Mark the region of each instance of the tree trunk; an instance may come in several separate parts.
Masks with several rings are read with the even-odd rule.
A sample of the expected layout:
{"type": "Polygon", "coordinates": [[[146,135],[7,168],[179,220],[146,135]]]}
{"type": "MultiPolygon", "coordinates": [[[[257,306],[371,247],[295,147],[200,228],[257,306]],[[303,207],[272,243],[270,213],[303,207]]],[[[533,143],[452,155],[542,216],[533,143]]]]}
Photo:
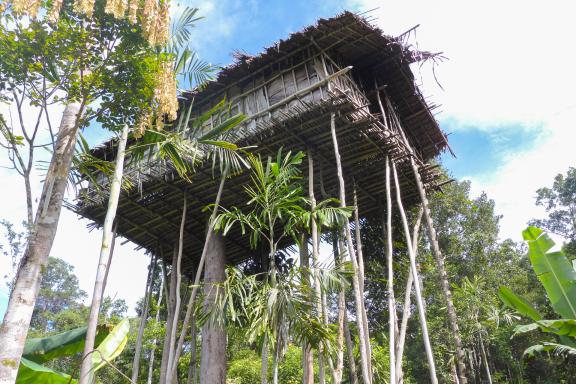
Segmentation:
{"type": "MultiPolygon", "coordinates": [[[[344,228],[349,255],[352,262],[353,269],[352,282],[357,314],[357,322],[359,334],[359,345],[361,360],[362,375],[364,380],[364,384],[371,384],[372,374],[369,367],[369,362],[371,359],[367,345],[370,341],[365,334],[364,323],[365,312],[362,304],[363,298],[360,291],[358,266],[352,240],[351,232],[347,219],[344,228]]],[[[345,186],[336,132],[335,121],[335,114],[331,113],[331,132],[336,162],[339,187],[340,207],[346,207],[345,190],[345,186]]]]}
{"type": "Polygon", "coordinates": [[[176,337],[176,333],[178,329],[178,321],[180,317],[180,310],[181,298],[180,294],[181,282],[181,263],[183,251],[184,231],[186,220],[187,202],[186,195],[184,195],[181,223],[180,225],[178,246],[176,262],[176,269],[171,272],[176,273],[175,301],[174,316],[172,320],[172,325],[169,337],[169,351],[166,378],[166,383],[171,384],[176,381],[174,379],[177,375],[177,370],[172,367],[177,367],[179,356],[175,357],[176,337]]]}
{"type": "MultiPolygon", "coordinates": [[[[408,320],[410,317],[411,296],[412,286],[414,279],[414,277],[409,267],[409,273],[406,285],[403,308],[403,314],[397,346],[396,357],[396,374],[398,383],[403,383],[403,376],[402,363],[404,350],[404,346],[408,320]]],[[[418,252],[419,232],[423,212],[420,208],[413,229],[412,246],[416,258],[418,252]]]]}
{"type": "MultiPolygon", "coordinates": [[[[153,346],[150,351],[150,358],[148,372],[147,380],[147,384],[152,384],[152,380],[154,365],[155,356],[157,340],[155,337],[152,342],[153,346]]],[[[160,288],[158,293],[158,297],[156,307],[155,324],[159,324],[160,314],[160,306],[162,302],[164,285],[165,285],[165,275],[162,270],[162,275],[160,288]]],[[[163,269],[162,264],[161,265],[161,269],[163,269]]]]}
{"type": "Polygon", "coordinates": [[[388,299],[389,321],[389,357],[390,383],[397,383],[396,372],[396,355],[395,351],[396,345],[395,335],[397,322],[396,317],[396,307],[393,283],[394,274],[393,271],[393,247],[392,224],[392,205],[391,194],[390,169],[388,156],[386,156],[385,182],[386,184],[386,248],[387,270],[387,287],[388,299]]]}
{"type": "MultiPolygon", "coordinates": [[[[161,364],[160,369],[160,377],[159,384],[167,384],[166,380],[167,376],[169,354],[171,353],[169,348],[170,344],[170,337],[173,319],[176,315],[174,311],[175,307],[175,299],[176,295],[175,291],[176,281],[176,262],[177,256],[176,252],[173,252],[173,256],[171,270],[169,289],[166,308],[167,308],[167,315],[165,323],[166,330],[164,339],[161,364]]],[[[165,268],[163,272],[166,272],[165,268]]]]}
{"type": "Polygon", "coordinates": [[[358,384],[358,379],[355,359],[354,354],[354,347],[351,336],[350,331],[348,324],[347,312],[345,310],[344,315],[344,332],[346,344],[347,353],[349,362],[350,384],[358,384]]]}
{"type": "Polygon", "coordinates": [[[103,235],[92,300],[90,313],[88,321],[87,330],[82,362],[80,370],[80,375],[79,384],[91,384],[93,374],[91,370],[92,366],[92,358],[91,354],[94,350],[94,346],[102,295],[104,279],[106,274],[106,269],[110,255],[110,248],[113,236],[113,224],[115,219],[121,188],[121,184],[123,175],[125,151],[129,128],[126,123],[122,130],[121,136],[118,142],[118,146],[113,179],[110,186],[110,191],[108,205],[106,215],[103,226],[103,235]]]}
{"type": "Polygon", "coordinates": [[[485,347],[482,336],[480,331],[479,336],[479,338],[481,349],[482,356],[489,384],[492,384],[492,379],[489,365],[488,361],[485,347]]]}
{"type": "MultiPolygon", "coordinates": [[[[419,284],[414,284],[417,304],[426,354],[430,373],[430,377],[432,384],[436,384],[438,383],[433,355],[428,334],[428,330],[421,292],[419,284]]],[[[400,213],[402,219],[408,252],[410,260],[411,271],[415,281],[418,281],[418,274],[416,266],[415,254],[412,245],[411,237],[409,228],[401,197],[400,185],[394,161],[392,161],[392,168],[395,182],[397,203],[400,213]]],[[[389,165],[389,161],[387,156],[387,168],[389,165]]]]}
{"type": "MultiPolygon", "coordinates": [[[[313,355],[311,347],[307,342],[302,343],[303,357],[302,361],[303,367],[303,384],[314,384],[314,378],[313,355]]],[[[307,234],[303,231],[301,235],[301,238],[299,246],[300,256],[300,265],[302,268],[302,280],[304,284],[309,287],[310,283],[310,279],[308,271],[309,265],[308,241],[307,234]]]]}
{"type": "Polygon", "coordinates": [[[105,291],[107,284],[109,273],[111,266],[112,261],[114,254],[115,247],[117,234],[118,220],[114,220],[114,225],[111,244],[110,249],[110,253],[107,262],[106,269],[103,281],[101,297],[101,301],[103,300],[105,295],[105,291]]]}
{"type": "MultiPolygon", "coordinates": [[[[338,296],[337,332],[336,335],[336,367],[335,367],[333,380],[334,384],[339,384],[342,382],[344,365],[344,329],[345,313],[346,309],[345,304],[345,292],[344,287],[341,287],[338,296]]],[[[338,246],[338,236],[337,231],[333,231],[333,249],[335,265],[339,265],[341,261],[340,250],[338,246]]]]}
{"type": "Polygon", "coordinates": [[[191,326],[190,324],[191,333],[191,337],[190,354],[191,354],[188,372],[187,384],[197,384],[197,354],[196,341],[197,337],[196,326],[196,320],[194,315],[191,320],[191,326]]]}
{"type": "MultiPolygon", "coordinates": [[[[319,239],[318,226],[315,220],[312,217],[311,224],[312,254],[314,289],[316,297],[316,307],[318,315],[323,322],[324,320],[324,310],[322,304],[322,296],[320,284],[318,260],[319,258],[319,239]]],[[[312,151],[308,148],[308,191],[312,213],[316,208],[316,203],[314,189],[314,164],[312,151]]],[[[324,354],[322,345],[318,345],[319,384],[325,384],[325,377],[324,354]]]]}
{"type": "Polygon", "coordinates": [[[40,285],[42,276],[47,264],[48,258],[56,233],[72,158],[74,153],[80,119],[83,113],[84,108],[83,104],[72,102],[66,105],[61,122],[56,144],[56,148],[52,156],[51,163],[46,176],[34,224],[28,237],[28,243],[17,274],[0,331],[0,382],[10,384],[15,382],[30,322],[40,285]]]}
{"type": "Polygon", "coordinates": [[[355,228],[355,236],[357,253],[359,276],[360,292],[362,299],[361,303],[362,307],[364,332],[365,336],[368,341],[366,344],[367,349],[367,354],[370,358],[368,360],[368,368],[371,375],[373,371],[371,358],[372,354],[370,339],[370,335],[367,317],[366,313],[364,295],[365,295],[364,284],[365,279],[364,268],[363,254],[361,236],[360,227],[359,212],[356,189],[356,184],[354,181],[353,197],[355,228]]]}
{"type": "Polygon", "coordinates": [[[416,182],[420,196],[430,243],[436,262],[440,278],[441,288],[447,305],[447,309],[450,328],[454,339],[458,372],[461,384],[467,384],[465,358],[461,338],[457,321],[457,316],[452,299],[452,295],[444,263],[444,259],[439,246],[431,215],[428,201],[418,168],[413,158],[410,158],[412,169],[414,173],[416,182]]]}
{"type": "Polygon", "coordinates": [[[141,315],[137,337],[135,348],[134,357],[132,368],[132,373],[131,380],[134,382],[138,382],[140,359],[144,331],[147,320],[149,307],[149,303],[152,297],[152,290],[154,278],[155,266],[155,258],[153,254],[151,258],[148,275],[145,293],[144,298],[144,302],[141,315]]]}
{"type": "Polygon", "coordinates": [[[214,233],[211,229],[219,208],[219,205],[223,190],[226,178],[228,174],[229,167],[227,165],[222,174],[214,205],[213,210],[208,222],[208,227],[205,241],[200,260],[196,271],[195,278],[191,293],[187,304],[187,308],[182,325],[182,329],[174,355],[174,363],[171,368],[175,372],[177,368],[177,363],[181,354],[188,328],[195,304],[195,300],[204,266],[211,238],[214,233]]]}
{"type": "Polygon", "coordinates": [[[264,338],[262,349],[261,362],[261,384],[267,384],[268,382],[268,337],[267,333],[265,333],[264,338]]]}
{"type": "MultiPolygon", "coordinates": [[[[200,383],[225,384],[226,380],[226,333],[221,324],[217,324],[209,320],[202,326],[202,343],[200,373],[200,383]]],[[[215,284],[222,283],[225,279],[225,244],[222,235],[217,233],[213,233],[209,240],[207,248],[207,261],[204,276],[204,289],[205,295],[204,306],[206,310],[215,304],[217,289],[215,284]]],[[[208,231],[212,231],[212,227],[208,227],[208,231]]]]}

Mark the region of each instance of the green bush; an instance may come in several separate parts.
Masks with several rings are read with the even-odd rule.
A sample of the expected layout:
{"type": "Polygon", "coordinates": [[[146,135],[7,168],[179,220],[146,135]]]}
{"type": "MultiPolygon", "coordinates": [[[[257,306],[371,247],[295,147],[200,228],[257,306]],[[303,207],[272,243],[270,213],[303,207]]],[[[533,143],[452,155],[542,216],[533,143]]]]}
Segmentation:
{"type": "Polygon", "coordinates": [[[234,360],[230,361],[227,376],[227,384],[251,384],[260,382],[261,359],[254,351],[248,349],[237,351],[234,357],[234,360]]]}

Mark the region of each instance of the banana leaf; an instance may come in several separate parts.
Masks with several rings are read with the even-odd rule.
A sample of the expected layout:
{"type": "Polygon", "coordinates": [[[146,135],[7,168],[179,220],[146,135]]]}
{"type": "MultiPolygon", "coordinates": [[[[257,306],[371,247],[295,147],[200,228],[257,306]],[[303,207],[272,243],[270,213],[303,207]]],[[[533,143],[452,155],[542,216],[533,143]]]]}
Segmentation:
{"type": "Polygon", "coordinates": [[[505,286],[501,286],[498,291],[498,295],[502,302],[509,307],[515,310],[522,315],[530,318],[535,321],[541,320],[542,316],[527,300],[520,296],[515,294],[511,289],[505,286]]]}
{"type": "Polygon", "coordinates": [[[130,327],[129,320],[124,318],[120,323],[116,325],[106,337],[98,346],[92,355],[93,371],[95,371],[103,367],[107,361],[111,361],[117,357],[122,352],[126,345],[128,340],[128,335],[130,327]]]}
{"type": "Polygon", "coordinates": [[[538,278],[546,290],[549,299],[555,312],[565,319],[576,319],[576,272],[567,258],[562,252],[547,252],[556,244],[542,229],[531,226],[522,232],[524,239],[528,242],[529,250],[529,257],[533,268],[538,278]]]}
{"type": "Polygon", "coordinates": [[[43,365],[34,362],[23,357],[19,367],[16,383],[19,384],[35,384],[39,383],[46,384],[77,384],[76,380],[72,379],[69,375],[55,371],[43,365]]]}

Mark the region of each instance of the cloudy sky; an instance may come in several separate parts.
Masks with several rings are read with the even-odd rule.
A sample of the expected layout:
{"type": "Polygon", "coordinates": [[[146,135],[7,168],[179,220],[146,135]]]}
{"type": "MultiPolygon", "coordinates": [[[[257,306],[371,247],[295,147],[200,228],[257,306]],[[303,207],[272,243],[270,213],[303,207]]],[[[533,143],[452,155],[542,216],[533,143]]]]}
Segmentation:
{"type": "MultiPolygon", "coordinates": [[[[183,3],[198,7],[205,19],[199,22],[191,43],[202,57],[216,64],[229,64],[234,49],[257,55],[265,46],[312,23],[319,17],[329,17],[345,10],[366,11],[387,34],[398,35],[419,23],[415,42],[421,49],[443,53],[449,59],[434,69],[441,89],[433,78],[430,66],[415,69],[426,95],[442,107],[438,119],[457,157],[443,156],[442,161],[454,178],[471,180],[474,195],[485,191],[496,203],[496,210],[502,215],[501,236],[520,240],[520,232],[530,218],[541,216],[543,212],[534,206],[535,189],[551,183],[554,176],[576,165],[574,122],[576,118],[576,72],[572,69],[576,56],[572,47],[576,29],[573,22],[574,6],[570,1],[464,1],[292,0],[288,1],[224,0],[207,0],[183,3]]],[[[91,293],[97,261],[101,232],[85,230],[86,221],[64,210],[52,255],[63,258],[74,265],[83,289],[91,293]]],[[[106,294],[125,299],[131,307],[143,293],[147,258],[128,243],[117,249],[106,294]]],[[[0,170],[2,202],[0,217],[19,223],[25,216],[23,190],[19,179],[5,170],[0,170]]],[[[0,317],[6,301],[5,292],[0,287],[0,317]]],[[[0,258],[0,272],[8,269],[8,263],[0,258]]]]}

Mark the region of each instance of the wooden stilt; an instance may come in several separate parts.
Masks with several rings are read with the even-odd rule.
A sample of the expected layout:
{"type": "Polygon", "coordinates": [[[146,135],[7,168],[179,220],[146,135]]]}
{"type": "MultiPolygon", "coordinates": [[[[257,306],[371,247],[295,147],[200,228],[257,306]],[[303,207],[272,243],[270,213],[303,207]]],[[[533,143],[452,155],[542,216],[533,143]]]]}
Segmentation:
{"type": "Polygon", "coordinates": [[[396,383],[396,342],[395,338],[396,330],[396,309],[393,282],[394,277],[393,270],[393,249],[392,226],[392,205],[391,194],[390,171],[390,164],[389,157],[386,155],[386,169],[385,173],[386,183],[386,248],[387,270],[387,287],[388,299],[389,321],[389,345],[390,383],[396,383]]]}
{"type": "MultiPolygon", "coordinates": [[[[438,383],[433,355],[430,343],[427,325],[425,312],[423,304],[422,295],[419,284],[415,284],[416,299],[422,331],[423,338],[429,369],[431,382],[434,384],[438,383]]],[[[391,164],[395,183],[397,203],[403,224],[410,261],[411,270],[415,280],[418,281],[418,272],[416,267],[415,254],[412,245],[411,237],[409,228],[401,197],[400,185],[394,161],[391,161],[391,164]]]]}
{"type": "MultiPolygon", "coordinates": [[[[344,231],[346,239],[349,255],[352,262],[353,270],[352,282],[354,293],[357,315],[357,322],[359,334],[359,346],[361,358],[361,363],[362,375],[364,380],[364,384],[372,384],[372,376],[368,362],[371,358],[369,354],[369,349],[367,346],[370,342],[365,333],[364,324],[365,311],[363,311],[362,301],[364,297],[361,297],[360,290],[358,272],[358,266],[355,251],[353,246],[351,232],[348,221],[344,226],[344,231]]],[[[335,114],[331,113],[331,132],[335,155],[339,185],[340,207],[346,207],[345,186],[336,132],[335,121],[335,114]]]]}
{"type": "MultiPolygon", "coordinates": [[[[304,342],[302,345],[303,357],[302,361],[303,367],[303,384],[314,384],[314,372],[313,355],[312,350],[309,344],[304,342]]],[[[303,231],[301,235],[299,247],[300,253],[300,265],[302,268],[302,280],[304,284],[309,287],[310,283],[310,278],[308,273],[309,265],[308,240],[307,234],[303,231]]]]}
{"type": "MultiPolygon", "coordinates": [[[[405,291],[401,324],[400,328],[399,337],[397,344],[396,359],[396,370],[397,382],[400,384],[403,382],[403,374],[402,363],[404,350],[404,346],[408,320],[410,316],[411,297],[412,287],[414,281],[414,277],[410,268],[409,267],[409,272],[405,291]]],[[[418,213],[416,221],[413,228],[412,241],[412,246],[415,256],[417,256],[417,250],[419,239],[419,230],[423,212],[421,208],[418,213]]]]}

